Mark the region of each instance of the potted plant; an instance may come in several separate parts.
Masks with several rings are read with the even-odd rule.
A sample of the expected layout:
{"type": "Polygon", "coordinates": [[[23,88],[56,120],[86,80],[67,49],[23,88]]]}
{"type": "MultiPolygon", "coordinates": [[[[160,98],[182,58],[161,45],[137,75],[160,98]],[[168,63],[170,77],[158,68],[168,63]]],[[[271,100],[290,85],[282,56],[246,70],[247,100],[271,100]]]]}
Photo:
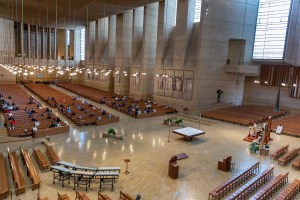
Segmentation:
{"type": "Polygon", "coordinates": [[[103,133],[103,137],[109,137],[121,140],[123,140],[123,136],[122,135],[118,135],[116,130],[113,128],[109,128],[108,131],[103,133]]]}
{"type": "Polygon", "coordinates": [[[176,120],[175,123],[178,124],[178,125],[183,123],[183,120],[180,118],[176,120]]]}
{"type": "Polygon", "coordinates": [[[172,124],[172,120],[173,122],[172,118],[166,118],[168,119],[164,119],[164,124],[167,125],[170,123],[172,124]]]}
{"type": "Polygon", "coordinates": [[[216,91],[217,95],[217,103],[220,103],[221,96],[223,92],[221,89],[219,89],[216,91]]]}

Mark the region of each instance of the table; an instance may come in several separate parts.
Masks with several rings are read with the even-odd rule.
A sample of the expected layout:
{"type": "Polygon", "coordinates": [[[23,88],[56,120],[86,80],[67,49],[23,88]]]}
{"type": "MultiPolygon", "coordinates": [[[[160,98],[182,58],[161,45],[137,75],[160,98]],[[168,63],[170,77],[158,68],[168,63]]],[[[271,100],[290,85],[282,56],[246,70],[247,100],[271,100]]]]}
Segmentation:
{"type": "Polygon", "coordinates": [[[205,132],[201,130],[189,127],[186,127],[184,128],[173,130],[173,133],[184,136],[184,139],[187,140],[191,140],[196,136],[205,134],[205,132]]]}

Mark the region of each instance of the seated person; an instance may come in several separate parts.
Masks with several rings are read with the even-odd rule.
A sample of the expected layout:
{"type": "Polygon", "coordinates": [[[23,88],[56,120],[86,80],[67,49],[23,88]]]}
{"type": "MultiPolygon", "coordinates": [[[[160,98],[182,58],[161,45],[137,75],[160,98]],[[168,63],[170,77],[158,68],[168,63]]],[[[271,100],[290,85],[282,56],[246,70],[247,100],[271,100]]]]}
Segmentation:
{"type": "Polygon", "coordinates": [[[102,115],[106,115],[106,111],[104,110],[103,109],[102,115]]]}
{"type": "Polygon", "coordinates": [[[56,122],[59,123],[61,122],[61,119],[58,117],[57,116],[56,122]]]}
{"type": "Polygon", "coordinates": [[[34,135],[38,130],[36,126],[33,126],[32,130],[33,134],[34,135]]]}
{"type": "Polygon", "coordinates": [[[41,123],[37,120],[35,120],[34,124],[37,128],[40,124],[41,123]]]}
{"type": "Polygon", "coordinates": [[[78,119],[82,119],[82,117],[79,113],[78,118],[78,119]]]}
{"type": "Polygon", "coordinates": [[[92,113],[88,116],[93,117],[95,115],[92,113]]]}
{"type": "Polygon", "coordinates": [[[53,120],[51,124],[49,127],[50,128],[55,128],[56,126],[56,125],[53,120]]]}
{"type": "Polygon", "coordinates": [[[28,134],[28,133],[27,129],[24,129],[24,136],[27,136],[28,134]]]}
{"type": "Polygon", "coordinates": [[[14,130],[14,125],[12,123],[9,128],[9,130],[14,130]]]}
{"type": "Polygon", "coordinates": [[[9,110],[8,116],[9,116],[8,120],[12,120],[13,119],[13,115],[9,110]]]}
{"type": "Polygon", "coordinates": [[[11,125],[16,125],[17,124],[15,119],[13,119],[12,118],[11,125]]]}
{"type": "Polygon", "coordinates": [[[50,112],[47,117],[47,119],[51,119],[52,118],[50,112]]]}
{"type": "Polygon", "coordinates": [[[280,123],[277,127],[275,132],[277,133],[275,134],[281,134],[283,130],[283,127],[280,123]]]}
{"type": "Polygon", "coordinates": [[[34,122],[36,121],[36,118],[34,117],[30,120],[34,122]]]}
{"type": "Polygon", "coordinates": [[[107,117],[108,118],[112,118],[112,114],[109,113],[107,117]]]}
{"type": "Polygon", "coordinates": [[[137,110],[137,115],[143,114],[141,112],[141,110],[137,110]]]}
{"type": "Polygon", "coordinates": [[[101,116],[99,115],[98,114],[97,120],[100,121],[101,120],[101,116]]]}
{"type": "Polygon", "coordinates": [[[59,121],[56,125],[57,127],[61,127],[61,123],[59,121]]]}
{"type": "Polygon", "coordinates": [[[8,99],[12,99],[12,97],[10,96],[8,96],[8,99]]]}
{"type": "Polygon", "coordinates": [[[71,116],[75,116],[75,114],[76,113],[72,112],[71,116]]]}

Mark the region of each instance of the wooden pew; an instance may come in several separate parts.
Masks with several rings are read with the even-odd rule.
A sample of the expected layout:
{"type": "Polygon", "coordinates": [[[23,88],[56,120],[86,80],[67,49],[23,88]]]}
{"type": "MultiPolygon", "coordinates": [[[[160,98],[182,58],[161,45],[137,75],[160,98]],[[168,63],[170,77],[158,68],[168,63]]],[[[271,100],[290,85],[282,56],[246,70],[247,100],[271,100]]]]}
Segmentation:
{"type": "Polygon", "coordinates": [[[288,173],[284,174],[286,175],[281,174],[279,175],[274,179],[270,182],[258,192],[251,198],[249,199],[252,200],[263,200],[267,199],[271,197],[279,190],[288,182],[288,173]]]}
{"type": "Polygon", "coordinates": [[[90,199],[84,192],[80,192],[76,191],[76,196],[75,200],[90,200],[90,199]]]}
{"type": "Polygon", "coordinates": [[[27,176],[28,174],[31,178],[32,184],[32,190],[39,188],[40,186],[41,181],[36,169],[31,159],[29,152],[26,150],[21,149],[21,153],[23,162],[25,164],[27,168],[27,176]]]}
{"type": "Polygon", "coordinates": [[[232,178],[222,184],[210,192],[209,191],[209,195],[208,199],[221,199],[241,184],[248,180],[250,178],[259,171],[259,162],[257,162],[257,163],[249,167],[249,168],[242,172],[238,174],[232,178]]]}
{"type": "Polygon", "coordinates": [[[278,163],[279,165],[284,166],[286,165],[290,162],[295,158],[298,156],[300,149],[300,148],[296,148],[292,150],[282,157],[278,159],[278,163]]]}
{"type": "Polygon", "coordinates": [[[282,156],[286,153],[288,152],[289,145],[285,145],[287,146],[284,146],[278,149],[270,154],[270,158],[271,160],[275,160],[282,156]]]}
{"type": "Polygon", "coordinates": [[[273,175],[274,167],[272,168],[264,171],[259,175],[255,177],[248,182],[235,192],[226,199],[229,200],[234,200],[241,199],[245,199],[250,196],[252,192],[253,192],[259,188],[265,183],[269,180],[270,180],[273,175]]]}
{"type": "Polygon", "coordinates": [[[8,152],[8,157],[10,162],[10,166],[12,171],[13,176],[13,180],[15,184],[16,194],[17,195],[21,194],[25,192],[25,181],[24,176],[22,172],[20,167],[18,158],[16,152],[17,151],[12,151],[14,152],[8,152]]]}
{"type": "Polygon", "coordinates": [[[217,168],[222,171],[227,172],[229,172],[231,169],[231,163],[232,157],[230,156],[224,159],[222,160],[224,161],[218,161],[218,166],[217,168]]]}
{"type": "Polygon", "coordinates": [[[300,181],[296,179],[293,182],[287,186],[278,196],[276,199],[277,200],[291,200],[296,198],[294,197],[297,197],[300,191],[300,181]]]}
{"type": "Polygon", "coordinates": [[[6,169],[5,168],[4,157],[2,152],[0,155],[0,200],[7,198],[9,190],[8,184],[7,173],[6,169]]]}
{"type": "Polygon", "coordinates": [[[70,200],[69,196],[65,193],[66,194],[60,194],[57,190],[58,199],[56,200],[70,200]]]}
{"type": "Polygon", "coordinates": [[[122,193],[124,192],[120,191],[120,200],[135,200],[135,198],[134,198],[128,194],[126,193],[122,193]]]}
{"type": "Polygon", "coordinates": [[[53,149],[52,146],[50,147],[46,147],[46,154],[48,157],[52,165],[56,164],[59,160],[58,156],[57,155],[53,149]]]}
{"type": "Polygon", "coordinates": [[[37,149],[33,148],[33,154],[36,159],[41,170],[48,169],[49,169],[50,165],[49,161],[46,158],[42,153],[40,150],[41,149],[37,149]]]}
{"type": "Polygon", "coordinates": [[[111,198],[110,198],[106,195],[104,195],[99,192],[98,193],[98,200],[111,200],[111,198]]]}
{"type": "Polygon", "coordinates": [[[296,160],[298,161],[294,161],[292,164],[292,168],[295,169],[300,169],[300,160],[296,160]]]}

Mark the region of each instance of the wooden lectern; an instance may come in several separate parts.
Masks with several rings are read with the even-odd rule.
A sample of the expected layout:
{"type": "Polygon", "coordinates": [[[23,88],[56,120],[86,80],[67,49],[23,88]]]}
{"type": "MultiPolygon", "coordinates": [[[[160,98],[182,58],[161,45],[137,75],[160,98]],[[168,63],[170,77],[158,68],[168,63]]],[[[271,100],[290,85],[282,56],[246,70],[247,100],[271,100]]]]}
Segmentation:
{"type": "Polygon", "coordinates": [[[173,156],[169,161],[169,165],[168,172],[169,177],[173,179],[177,179],[178,177],[179,170],[179,166],[177,164],[177,156],[173,156]]]}
{"type": "Polygon", "coordinates": [[[126,164],[126,171],[124,172],[127,176],[130,172],[128,170],[128,164],[130,161],[130,159],[124,159],[124,161],[126,164]]]}

